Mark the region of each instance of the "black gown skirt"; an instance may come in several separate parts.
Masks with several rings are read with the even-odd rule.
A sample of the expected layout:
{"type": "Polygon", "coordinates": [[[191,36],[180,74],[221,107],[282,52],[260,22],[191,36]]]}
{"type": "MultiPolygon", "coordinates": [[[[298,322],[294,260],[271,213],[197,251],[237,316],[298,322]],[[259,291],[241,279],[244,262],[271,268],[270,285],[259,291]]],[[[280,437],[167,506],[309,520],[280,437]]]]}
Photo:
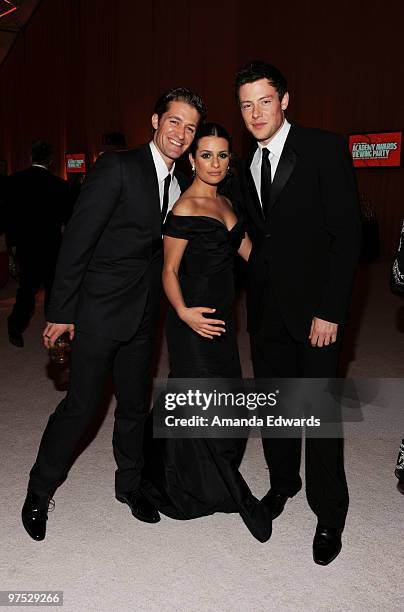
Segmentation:
{"type": "MultiPolygon", "coordinates": [[[[215,313],[210,316],[226,321],[226,333],[212,340],[203,338],[179,319],[173,309],[169,310],[166,330],[168,346],[171,378],[242,378],[241,369],[233,317],[234,296],[234,259],[244,234],[243,223],[239,220],[230,231],[222,222],[212,217],[200,216],[180,216],[169,213],[164,229],[165,235],[188,240],[179,271],[180,285],[186,305],[216,308],[215,313]]],[[[163,514],[178,519],[189,519],[219,512],[240,512],[244,502],[251,496],[251,492],[238,470],[246,444],[245,439],[151,439],[145,448],[144,493],[163,514]]]]}

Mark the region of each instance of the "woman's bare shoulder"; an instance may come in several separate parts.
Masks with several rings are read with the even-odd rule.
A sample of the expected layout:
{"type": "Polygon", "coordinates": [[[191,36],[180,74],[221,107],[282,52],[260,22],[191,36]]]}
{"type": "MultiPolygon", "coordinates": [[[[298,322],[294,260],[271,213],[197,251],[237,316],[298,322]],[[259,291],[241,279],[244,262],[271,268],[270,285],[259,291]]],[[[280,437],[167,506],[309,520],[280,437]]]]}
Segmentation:
{"type": "Polygon", "coordinates": [[[197,208],[197,204],[196,199],[192,196],[182,195],[177,201],[174,206],[172,210],[175,215],[182,216],[194,215],[197,208]]]}
{"type": "Polygon", "coordinates": [[[231,200],[227,197],[223,195],[220,196],[224,205],[229,211],[234,212],[233,206],[231,200]]]}

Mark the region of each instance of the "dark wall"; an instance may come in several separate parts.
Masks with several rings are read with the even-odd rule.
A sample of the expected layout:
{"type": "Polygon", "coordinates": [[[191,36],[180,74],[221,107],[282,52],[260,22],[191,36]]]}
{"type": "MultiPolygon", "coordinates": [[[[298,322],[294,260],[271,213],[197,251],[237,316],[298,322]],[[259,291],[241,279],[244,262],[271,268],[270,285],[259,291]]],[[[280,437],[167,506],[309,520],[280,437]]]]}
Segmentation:
{"type": "MultiPolygon", "coordinates": [[[[404,18],[404,4],[399,0],[353,0],[274,3],[267,0],[202,2],[156,0],[143,3],[131,0],[44,0],[25,33],[21,36],[0,71],[0,158],[6,158],[11,172],[29,163],[29,146],[32,139],[41,136],[55,143],[58,150],[57,170],[61,173],[64,152],[88,151],[92,156],[102,149],[101,135],[112,131],[123,131],[129,145],[137,145],[150,137],[150,114],[155,99],[162,90],[180,84],[196,89],[206,98],[211,119],[224,123],[233,134],[236,151],[243,152],[249,143],[233,98],[233,79],[236,69],[251,58],[262,58],[279,66],[288,77],[291,102],[287,117],[306,125],[322,127],[344,134],[354,131],[404,128],[404,66],[401,41],[404,18]]],[[[359,187],[368,197],[378,212],[384,254],[389,255],[395,246],[404,212],[404,169],[358,170],[359,187]]]]}

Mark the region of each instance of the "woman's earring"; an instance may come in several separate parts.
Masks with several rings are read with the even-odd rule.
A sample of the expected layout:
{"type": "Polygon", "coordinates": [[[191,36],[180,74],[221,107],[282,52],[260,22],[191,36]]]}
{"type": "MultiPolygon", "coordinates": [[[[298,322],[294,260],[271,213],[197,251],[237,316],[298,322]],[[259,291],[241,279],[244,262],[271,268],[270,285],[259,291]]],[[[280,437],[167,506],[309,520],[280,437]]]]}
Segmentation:
{"type": "Polygon", "coordinates": [[[196,172],[195,165],[192,165],[192,173],[195,178],[196,172]]]}

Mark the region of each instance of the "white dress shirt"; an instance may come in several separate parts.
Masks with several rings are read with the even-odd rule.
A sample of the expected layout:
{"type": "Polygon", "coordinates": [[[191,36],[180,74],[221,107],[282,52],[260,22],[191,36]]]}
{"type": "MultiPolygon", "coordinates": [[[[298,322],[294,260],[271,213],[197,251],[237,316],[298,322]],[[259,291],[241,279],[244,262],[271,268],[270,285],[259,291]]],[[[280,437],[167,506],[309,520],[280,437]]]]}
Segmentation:
{"type": "Polygon", "coordinates": [[[164,190],[164,182],[169,173],[171,176],[171,181],[169,189],[168,213],[171,209],[180,196],[181,192],[178,181],[174,174],[175,162],[169,172],[166,164],[154,142],[152,140],[149,144],[153,158],[158,180],[160,200],[160,208],[162,211],[164,190]]]}
{"type": "Polygon", "coordinates": [[[266,148],[270,151],[269,158],[271,165],[271,180],[273,181],[284,146],[287,137],[291,126],[289,122],[285,119],[281,127],[268,144],[264,146],[258,143],[258,147],[253,157],[250,168],[259,198],[262,206],[261,197],[261,175],[262,153],[262,149],[266,148]]]}

